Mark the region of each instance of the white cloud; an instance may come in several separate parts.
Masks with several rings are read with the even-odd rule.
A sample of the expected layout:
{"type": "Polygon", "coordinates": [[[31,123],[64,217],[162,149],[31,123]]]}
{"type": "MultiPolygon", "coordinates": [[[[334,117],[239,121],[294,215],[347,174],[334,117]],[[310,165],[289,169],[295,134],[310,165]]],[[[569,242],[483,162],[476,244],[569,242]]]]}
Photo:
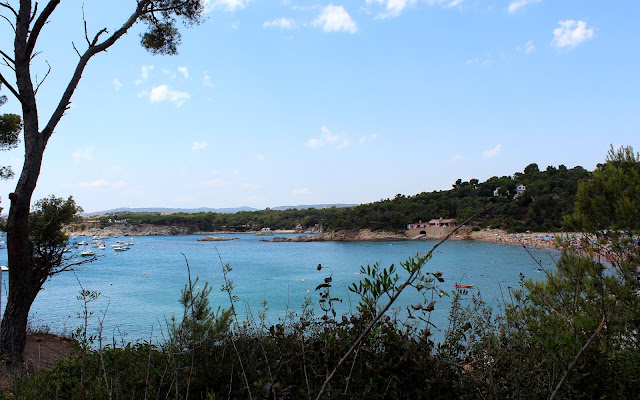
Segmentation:
{"type": "Polygon", "coordinates": [[[569,20],[559,21],[559,27],[553,30],[553,34],[554,38],[550,44],[554,47],[560,48],[571,47],[575,47],[587,40],[591,39],[595,36],[595,32],[593,28],[587,28],[587,23],[583,21],[569,20]]]}
{"type": "Polygon", "coordinates": [[[296,189],[292,190],[292,195],[297,196],[303,196],[310,195],[311,193],[311,191],[307,188],[299,188],[301,189],[296,189]]]}
{"type": "Polygon", "coordinates": [[[535,51],[535,46],[533,41],[529,39],[524,45],[520,45],[516,46],[516,50],[519,52],[523,52],[526,54],[530,54],[535,51]]]}
{"type": "Polygon", "coordinates": [[[141,72],[140,76],[135,82],[136,86],[141,84],[147,80],[150,72],[154,69],[154,65],[149,65],[151,66],[141,66],[141,72]]]}
{"type": "Polygon", "coordinates": [[[347,147],[351,144],[349,140],[345,139],[343,139],[336,147],[336,149],[342,149],[347,147]]]}
{"type": "Polygon", "coordinates": [[[192,145],[192,151],[194,152],[199,151],[204,149],[209,145],[207,144],[209,143],[205,142],[194,141],[192,145]]]}
{"type": "Polygon", "coordinates": [[[467,59],[465,63],[467,64],[465,65],[480,65],[484,67],[489,67],[493,65],[494,61],[490,58],[476,58],[474,59],[467,59]]]}
{"type": "Polygon", "coordinates": [[[322,126],[321,129],[321,135],[323,139],[327,142],[334,142],[338,140],[340,135],[336,135],[331,132],[326,126],[322,126]]]}
{"type": "Polygon", "coordinates": [[[91,182],[81,182],[75,185],[73,185],[83,189],[120,189],[126,186],[125,180],[121,180],[114,182],[110,182],[103,179],[99,179],[91,182]]]}
{"type": "Polygon", "coordinates": [[[508,12],[513,14],[519,10],[527,5],[541,2],[543,0],[515,0],[510,3],[508,7],[508,12]]]}
{"type": "Polygon", "coordinates": [[[266,21],[263,23],[263,27],[266,28],[274,28],[272,27],[289,30],[293,28],[294,24],[293,20],[282,17],[282,18],[275,19],[270,21],[266,21]]]}
{"type": "Polygon", "coordinates": [[[202,81],[203,86],[208,87],[214,87],[214,84],[211,77],[207,71],[206,70],[203,74],[202,81]]]}
{"type": "Polygon", "coordinates": [[[371,4],[376,3],[385,6],[385,12],[378,14],[375,18],[385,18],[396,17],[400,15],[407,7],[415,4],[417,0],[366,0],[366,4],[371,4]]]}
{"type": "Polygon", "coordinates": [[[502,148],[501,144],[497,144],[493,149],[485,151],[483,154],[483,158],[485,159],[489,159],[494,157],[498,155],[502,150],[502,148]]]}
{"type": "Polygon", "coordinates": [[[320,147],[324,145],[324,143],[321,139],[313,138],[312,138],[307,141],[307,146],[311,148],[316,148],[320,147]]]}
{"type": "Polygon", "coordinates": [[[363,136],[359,139],[359,143],[362,144],[373,141],[377,139],[377,134],[372,134],[367,136],[363,136]]]}
{"type": "Polygon", "coordinates": [[[99,188],[108,186],[108,182],[104,179],[100,179],[92,182],[81,182],[80,185],[85,187],[88,188],[99,188]]]}
{"type": "Polygon", "coordinates": [[[184,79],[190,79],[190,76],[188,71],[188,67],[184,66],[180,66],[176,69],[183,75],[184,79]]]}
{"type": "Polygon", "coordinates": [[[316,148],[324,146],[325,144],[337,142],[340,138],[340,136],[332,133],[326,126],[322,126],[321,131],[320,138],[312,138],[307,141],[307,146],[312,148],[316,148]]]}
{"type": "Polygon", "coordinates": [[[114,78],[113,81],[114,86],[116,91],[119,91],[122,87],[123,85],[118,78],[114,78]]]}
{"type": "Polygon", "coordinates": [[[87,161],[91,161],[93,158],[93,150],[95,150],[91,147],[87,147],[89,148],[85,148],[77,149],[72,155],[72,156],[75,162],[87,161]]]}
{"type": "Polygon", "coordinates": [[[265,157],[263,154],[260,154],[256,155],[256,160],[259,161],[265,161],[266,158],[265,157]]]}
{"type": "Polygon", "coordinates": [[[181,106],[184,102],[190,99],[190,95],[187,93],[173,90],[165,84],[152,88],[151,92],[149,95],[150,100],[152,103],[165,101],[169,101],[176,104],[177,106],[181,106]]]}
{"type": "Polygon", "coordinates": [[[431,6],[438,5],[443,5],[445,8],[449,8],[458,6],[462,4],[464,0],[426,0],[426,3],[431,6]]]}
{"type": "Polygon", "coordinates": [[[357,33],[357,25],[346,10],[341,6],[335,6],[331,4],[325,7],[324,7],[320,15],[313,21],[313,25],[317,27],[321,27],[324,32],[338,32],[357,33]]]}
{"type": "Polygon", "coordinates": [[[453,158],[452,160],[454,161],[458,161],[463,159],[465,158],[464,156],[460,154],[456,154],[453,158]]]}
{"type": "Polygon", "coordinates": [[[205,8],[205,13],[209,12],[215,9],[220,9],[227,12],[234,12],[246,8],[247,6],[252,0],[204,0],[205,8]]]}
{"type": "Polygon", "coordinates": [[[321,131],[319,137],[310,138],[307,142],[306,145],[311,148],[318,148],[330,144],[335,145],[335,148],[339,150],[350,146],[355,143],[364,144],[376,140],[378,135],[372,134],[360,137],[358,141],[353,142],[348,138],[334,133],[325,126],[321,126],[321,131]]]}

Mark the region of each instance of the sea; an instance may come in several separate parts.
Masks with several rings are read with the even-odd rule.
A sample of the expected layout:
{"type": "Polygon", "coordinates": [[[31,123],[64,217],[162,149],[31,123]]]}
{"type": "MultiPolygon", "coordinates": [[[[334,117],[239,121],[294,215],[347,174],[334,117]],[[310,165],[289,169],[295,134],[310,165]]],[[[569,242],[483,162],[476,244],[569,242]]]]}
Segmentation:
{"type": "MultiPolygon", "coordinates": [[[[46,283],[31,308],[29,323],[31,327],[68,335],[84,324],[83,313],[88,310],[88,333],[93,334],[102,324],[102,333],[109,341],[132,342],[140,340],[161,341],[172,318],[181,319],[184,311],[179,302],[181,291],[191,280],[198,291],[207,283],[213,288],[208,298],[213,309],[230,307],[229,293],[221,289],[226,283],[231,285],[239,321],[259,321],[259,315],[266,315],[266,325],[279,322],[290,312],[301,312],[305,301],[310,302],[318,316],[323,313],[319,306],[320,291],[315,289],[331,276],[331,297],[342,299],[333,303],[338,314],[354,312],[360,298],[347,288],[365,277],[360,268],[378,263],[381,268],[395,266],[401,278],[406,277],[400,265],[412,257],[429,252],[437,242],[431,241],[333,242],[265,242],[269,237],[246,234],[225,234],[231,241],[208,242],[198,241],[205,235],[124,237],[106,239],[106,250],[93,249],[99,256],[97,260],[52,277],[46,283]],[[111,247],[118,239],[133,243],[128,251],[116,252],[111,247]],[[99,296],[86,304],[80,295],[82,289],[97,292],[99,296]],[[228,264],[230,268],[225,279],[222,267],[228,264]]],[[[471,294],[479,294],[484,301],[499,309],[509,297],[509,289],[519,287],[521,276],[535,280],[545,279],[545,270],[553,270],[560,253],[550,249],[526,249],[519,245],[474,241],[447,241],[439,246],[425,267],[424,272],[441,272],[445,282],[435,282],[438,290],[428,295],[437,301],[429,321],[436,326],[431,330],[440,337],[447,327],[451,298],[456,283],[474,286],[464,291],[464,298],[470,301],[471,294]]],[[[395,306],[399,311],[424,299],[412,289],[402,295],[395,306]]],[[[1,308],[5,308],[9,273],[3,272],[1,308]]],[[[7,251],[0,248],[0,265],[7,265],[7,251]]],[[[72,240],[92,240],[80,237],[72,240]]]]}

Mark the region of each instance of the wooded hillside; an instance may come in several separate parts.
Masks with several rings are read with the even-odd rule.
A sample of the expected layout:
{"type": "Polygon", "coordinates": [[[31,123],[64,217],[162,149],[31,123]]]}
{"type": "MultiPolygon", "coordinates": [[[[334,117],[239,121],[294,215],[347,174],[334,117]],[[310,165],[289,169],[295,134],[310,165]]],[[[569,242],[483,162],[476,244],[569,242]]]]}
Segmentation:
{"type": "Polygon", "coordinates": [[[490,213],[476,222],[479,227],[501,228],[511,231],[558,231],[563,229],[563,217],[572,213],[579,181],[590,177],[591,173],[580,166],[569,169],[562,165],[540,171],[537,164],[530,164],[521,172],[517,172],[511,176],[492,177],[484,182],[472,178],[468,181],[456,180],[451,190],[426,192],[411,196],[399,194],[392,198],[352,207],[316,209],[265,210],[232,214],[220,213],[178,213],[167,215],[156,213],[118,213],[100,218],[101,226],[105,226],[124,220],[132,224],[176,225],[189,227],[196,231],[233,231],[240,232],[256,230],[266,227],[273,229],[295,229],[298,225],[306,230],[320,225],[326,231],[368,229],[374,230],[403,231],[409,223],[437,218],[455,218],[460,221],[493,204],[498,204],[490,213]],[[527,187],[523,194],[517,195],[516,188],[519,183],[527,187]]]}

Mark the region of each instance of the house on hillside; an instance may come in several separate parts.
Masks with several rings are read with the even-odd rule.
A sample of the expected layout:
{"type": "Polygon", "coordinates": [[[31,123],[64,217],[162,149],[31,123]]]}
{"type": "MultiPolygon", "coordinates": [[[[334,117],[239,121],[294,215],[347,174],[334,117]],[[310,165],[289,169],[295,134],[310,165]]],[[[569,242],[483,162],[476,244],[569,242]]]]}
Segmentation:
{"type": "Polygon", "coordinates": [[[423,223],[420,219],[418,223],[409,224],[407,225],[407,229],[419,229],[428,227],[430,225],[427,223],[423,223]]]}
{"type": "Polygon", "coordinates": [[[457,226],[456,220],[454,219],[443,219],[442,217],[438,219],[433,219],[429,221],[429,227],[453,227],[457,226]]]}
{"type": "Polygon", "coordinates": [[[420,220],[418,223],[407,224],[407,230],[406,234],[410,237],[414,237],[418,235],[430,235],[433,237],[438,237],[438,235],[449,232],[440,228],[448,228],[457,226],[456,219],[446,219],[440,218],[438,219],[433,219],[428,222],[424,222],[420,220]]]}
{"type": "Polygon", "coordinates": [[[520,183],[519,182],[516,186],[516,194],[514,195],[514,199],[520,196],[526,191],[526,187],[524,184],[520,183]]]}

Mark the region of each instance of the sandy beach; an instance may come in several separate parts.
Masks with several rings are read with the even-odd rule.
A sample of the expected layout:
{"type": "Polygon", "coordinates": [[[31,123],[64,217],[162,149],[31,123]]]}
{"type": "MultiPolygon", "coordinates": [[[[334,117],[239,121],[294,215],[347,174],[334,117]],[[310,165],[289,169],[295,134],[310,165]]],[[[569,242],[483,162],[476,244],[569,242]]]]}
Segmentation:
{"type": "Polygon", "coordinates": [[[476,231],[469,233],[469,239],[490,242],[520,245],[524,245],[528,247],[543,248],[557,248],[556,238],[571,235],[570,233],[535,232],[515,233],[509,233],[503,230],[497,229],[488,229],[486,230],[476,231]]]}

